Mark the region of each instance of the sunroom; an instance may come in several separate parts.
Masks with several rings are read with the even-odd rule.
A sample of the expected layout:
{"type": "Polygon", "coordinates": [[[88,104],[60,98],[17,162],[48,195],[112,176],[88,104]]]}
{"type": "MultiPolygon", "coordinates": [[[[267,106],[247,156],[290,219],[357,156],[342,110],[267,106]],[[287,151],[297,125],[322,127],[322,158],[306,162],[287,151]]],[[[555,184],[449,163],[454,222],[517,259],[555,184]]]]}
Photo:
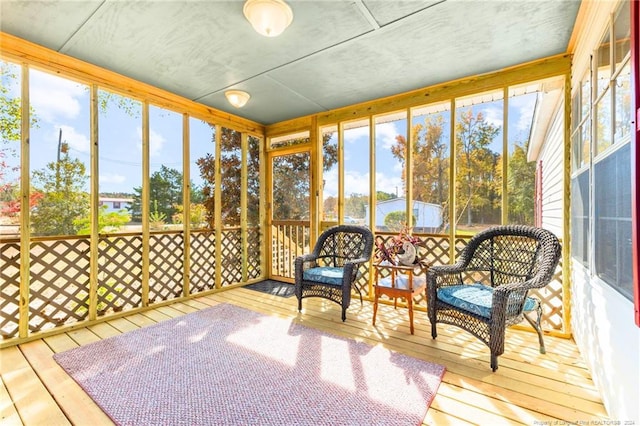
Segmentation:
{"type": "Polygon", "coordinates": [[[640,423],[640,325],[637,131],[638,91],[638,3],[631,1],[321,1],[288,1],[294,19],[281,35],[269,38],[256,33],[243,15],[243,2],[2,2],[1,7],[2,110],[0,255],[2,418],[8,424],[109,424],[114,421],[53,361],[54,354],[222,304],[231,304],[443,365],[447,369],[424,418],[423,424],[603,424],[640,423]],[[552,283],[533,294],[542,301],[547,354],[538,352],[536,335],[525,322],[509,329],[499,370],[491,372],[487,347],[461,329],[443,327],[437,340],[430,337],[425,295],[416,298],[415,333],[411,335],[405,308],[385,302],[372,326],[373,260],[360,276],[344,323],[337,305],[323,299],[307,299],[300,313],[294,298],[252,290],[255,283],[276,283],[286,294],[294,281],[294,259],[310,251],[319,234],[337,224],[362,224],[384,243],[396,235],[404,222],[422,242],[430,265],[452,264],[474,234],[495,225],[524,224],[547,228],[560,239],[564,252],[552,283]]]}

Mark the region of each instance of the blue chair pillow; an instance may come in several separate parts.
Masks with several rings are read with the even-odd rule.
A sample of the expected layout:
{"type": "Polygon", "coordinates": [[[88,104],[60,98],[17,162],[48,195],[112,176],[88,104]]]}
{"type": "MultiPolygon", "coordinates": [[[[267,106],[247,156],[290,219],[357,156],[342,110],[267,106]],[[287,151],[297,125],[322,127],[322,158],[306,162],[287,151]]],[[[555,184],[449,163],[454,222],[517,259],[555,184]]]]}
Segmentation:
{"type": "Polygon", "coordinates": [[[312,281],[319,282],[332,285],[341,286],[343,281],[343,276],[344,272],[342,267],[315,267],[305,270],[303,273],[303,280],[308,281],[312,281]]]}
{"type": "MultiPolygon", "coordinates": [[[[488,319],[491,315],[493,288],[478,283],[470,285],[461,285],[444,287],[437,290],[437,298],[448,304],[473,313],[488,319]]],[[[538,301],[528,296],[525,302],[524,311],[531,311],[536,309],[538,301]]]]}

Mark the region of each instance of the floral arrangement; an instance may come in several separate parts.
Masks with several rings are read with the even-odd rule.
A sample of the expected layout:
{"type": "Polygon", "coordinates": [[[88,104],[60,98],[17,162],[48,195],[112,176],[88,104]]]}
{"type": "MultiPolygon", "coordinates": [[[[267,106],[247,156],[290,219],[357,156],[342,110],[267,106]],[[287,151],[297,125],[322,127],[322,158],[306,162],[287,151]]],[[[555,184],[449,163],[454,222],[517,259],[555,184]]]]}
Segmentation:
{"type": "MultiPolygon", "coordinates": [[[[417,237],[411,235],[411,229],[405,224],[400,230],[398,234],[389,239],[386,244],[381,240],[376,243],[377,251],[377,262],[388,262],[394,265],[399,264],[399,255],[405,254],[405,250],[403,247],[405,243],[409,243],[415,247],[423,245],[423,242],[417,237]]],[[[412,263],[417,264],[421,263],[416,255],[412,263]]]]}

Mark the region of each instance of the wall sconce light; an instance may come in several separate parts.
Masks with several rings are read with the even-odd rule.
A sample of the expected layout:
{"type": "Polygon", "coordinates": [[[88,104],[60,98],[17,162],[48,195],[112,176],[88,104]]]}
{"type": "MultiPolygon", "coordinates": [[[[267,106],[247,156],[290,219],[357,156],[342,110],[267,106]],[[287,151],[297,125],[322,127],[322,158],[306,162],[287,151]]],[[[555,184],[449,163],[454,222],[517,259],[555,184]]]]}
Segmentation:
{"type": "Polygon", "coordinates": [[[279,35],[292,23],[293,15],[291,8],[282,0],[247,0],[244,5],[243,10],[244,15],[258,33],[268,37],[274,37],[279,35]]]}
{"type": "Polygon", "coordinates": [[[235,90],[230,90],[225,92],[225,95],[230,104],[237,108],[241,108],[247,103],[250,98],[249,93],[243,91],[235,90]]]}

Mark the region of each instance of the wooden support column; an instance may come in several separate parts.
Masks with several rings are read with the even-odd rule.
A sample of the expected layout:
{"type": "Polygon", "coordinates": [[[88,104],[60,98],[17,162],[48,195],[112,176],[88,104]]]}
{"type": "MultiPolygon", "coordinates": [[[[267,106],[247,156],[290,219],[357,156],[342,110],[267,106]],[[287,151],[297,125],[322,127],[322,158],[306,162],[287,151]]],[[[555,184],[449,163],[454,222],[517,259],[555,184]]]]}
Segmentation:
{"type": "Polygon", "coordinates": [[[222,126],[216,124],[215,129],[215,156],[214,160],[215,168],[215,177],[214,200],[215,205],[214,212],[215,240],[215,288],[221,288],[222,278],[221,260],[222,256],[222,245],[221,241],[222,235],[222,231],[221,182],[222,178],[221,171],[221,156],[222,126]]]}
{"type": "Polygon", "coordinates": [[[90,183],[90,249],[89,294],[89,320],[95,320],[97,315],[99,276],[99,212],[100,208],[99,203],[99,116],[98,87],[95,83],[90,86],[90,138],[91,142],[90,155],[90,168],[91,172],[90,183]]]}
{"type": "Polygon", "coordinates": [[[182,137],[183,141],[183,227],[183,296],[186,297],[190,294],[190,261],[191,245],[190,232],[191,228],[190,197],[191,190],[190,167],[190,138],[189,115],[185,112],[183,115],[183,133],[182,137]]]}
{"type": "Polygon", "coordinates": [[[247,282],[248,240],[247,224],[248,188],[248,134],[245,132],[241,132],[241,188],[240,211],[241,246],[241,260],[242,258],[241,268],[242,282],[247,282]]]}
{"type": "Polygon", "coordinates": [[[563,205],[564,217],[562,241],[563,246],[562,253],[562,286],[563,332],[568,336],[572,335],[571,320],[571,246],[571,225],[570,221],[571,197],[571,127],[570,123],[571,115],[571,72],[565,74],[564,83],[564,117],[565,122],[563,136],[564,145],[563,154],[563,160],[564,164],[563,171],[563,205]]]}
{"type": "Polygon", "coordinates": [[[451,264],[455,263],[456,258],[455,241],[455,235],[457,227],[456,218],[456,193],[455,189],[456,177],[456,165],[457,167],[456,155],[457,155],[455,130],[456,118],[455,99],[452,98],[450,102],[450,150],[449,173],[449,197],[450,201],[449,206],[449,236],[450,240],[449,255],[451,264]]]}
{"type": "Polygon", "coordinates": [[[21,204],[20,213],[20,262],[19,317],[18,332],[20,338],[26,338],[29,333],[30,272],[30,212],[29,208],[30,182],[30,132],[29,69],[26,64],[22,64],[21,71],[21,124],[20,191],[21,204]]]}
{"type": "Polygon", "coordinates": [[[507,85],[503,89],[503,128],[502,163],[502,180],[501,184],[502,188],[501,213],[501,224],[503,225],[508,224],[508,181],[505,177],[508,173],[509,142],[508,127],[508,120],[509,116],[508,111],[508,95],[509,91],[507,85]]]}
{"type": "Polygon", "coordinates": [[[146,100],[142,106],[142,178],[143,178],[141,203],[142,225],[142,291],[141,289],[142,306],[148,306],[149,302],[149,294],[150,274],[149,270],[150,264],[150,245],[149,241],[150,235],[150,226],[149,222],[150,208],[150,186],[149,142],[149,104],[146,100]]]}

